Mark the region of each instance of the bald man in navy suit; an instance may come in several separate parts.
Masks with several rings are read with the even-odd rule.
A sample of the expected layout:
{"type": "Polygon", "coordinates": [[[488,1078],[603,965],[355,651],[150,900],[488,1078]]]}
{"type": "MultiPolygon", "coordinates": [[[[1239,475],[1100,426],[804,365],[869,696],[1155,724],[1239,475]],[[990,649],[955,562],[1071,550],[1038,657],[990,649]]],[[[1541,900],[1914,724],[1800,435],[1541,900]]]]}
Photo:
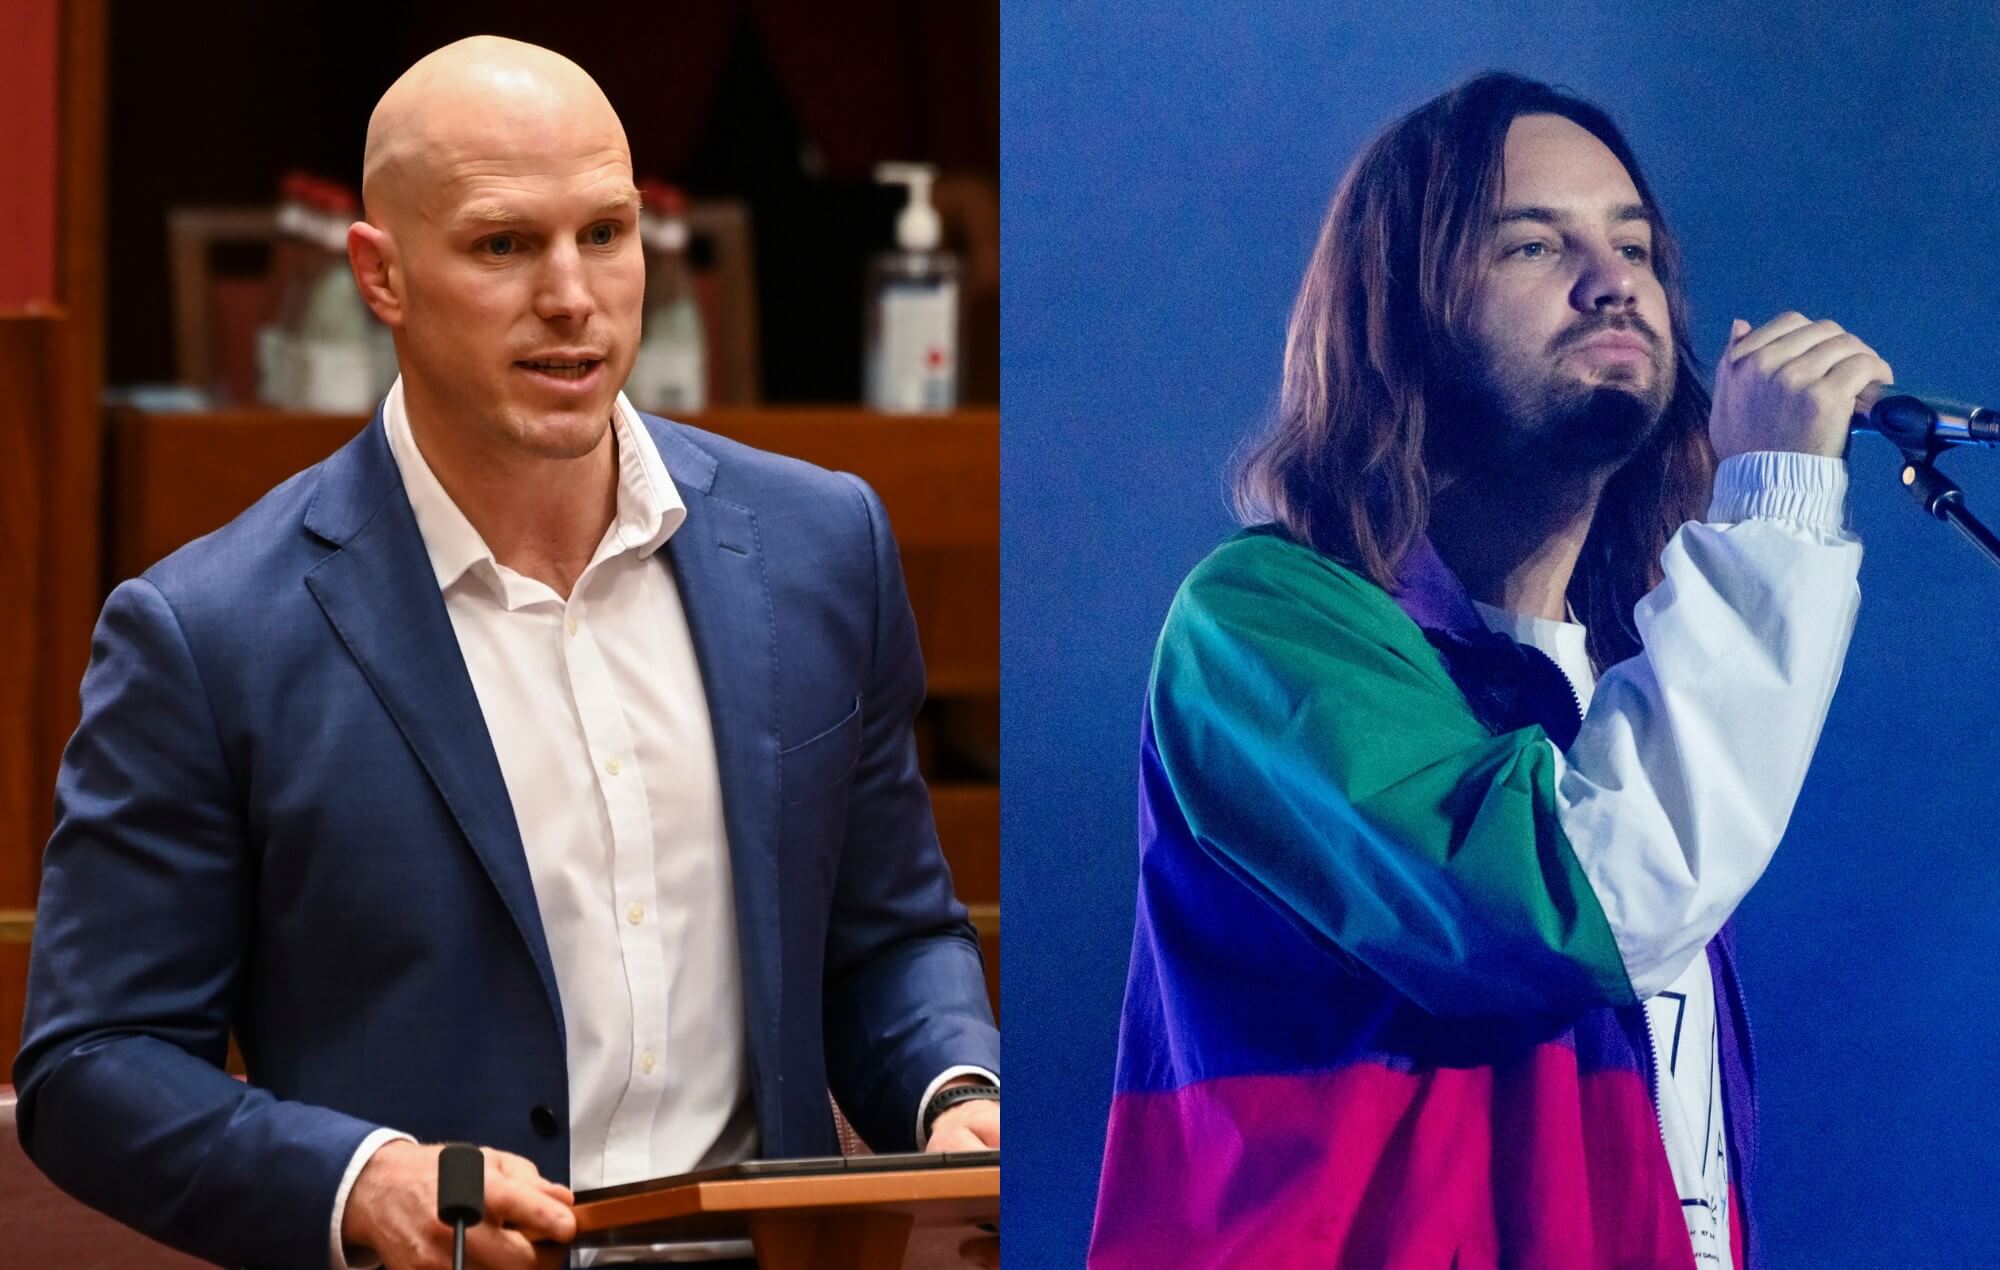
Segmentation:
{"type": "Polygon", "coordinates": [[[629,150],[616,113],[582,69],[546,50],[482,36],[430,54],[386,93],[369,124],[362,221],[347,239],[360,293],[394,333],[401,376],[365,431],[229,524],[120,586],[105,605],[59,781],[16,1077],[23,1146],[65,1190],[168,1244],[226,1264],[435,1266],[448,1243],[435,1219],[436,1142],[465,1139],[488,1147],[488,1220],[467,1244],[473,1264],[527,1267],[531,1241],[573,1234],[572,1187],[607,1185],[745,1158],[837,1154],[828,1090],[877,1149],[998,1147],[998,1042],[975,936],[951,890],[910,735],[925,680],[894,541],[878,498],[861,482],[636,412],[620,393],[637,347],[645,276],[629,150]],[[221,1070],[231,1031],[240,1039],[248,1081],[221,1070]]]}

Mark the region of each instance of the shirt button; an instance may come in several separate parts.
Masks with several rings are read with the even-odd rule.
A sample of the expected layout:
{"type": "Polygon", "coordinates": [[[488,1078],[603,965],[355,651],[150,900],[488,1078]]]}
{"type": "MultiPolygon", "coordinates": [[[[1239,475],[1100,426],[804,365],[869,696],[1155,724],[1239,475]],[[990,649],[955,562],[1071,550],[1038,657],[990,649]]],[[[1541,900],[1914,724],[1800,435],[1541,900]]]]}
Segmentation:
{"type": "Polygon", "coordinates": [[[627,916],[629,922],[634,925],[642,924],[645,914],[644,905],[634,904],[628,909],[627,916]]]}
{"type": "Polygon", "coordinates": [[[643,1073],[650,1074],[654,1070],[655,1064],[655,1058],[653,1052],[649,1050],[642,1055],[641,1065],[643,1073]]]}
{"type": "Polygon", "coordinates": [[[578,632],[579,626],[577,619],[573,616],[566,616],[565,621],[566,632],[571,636],[575,636],[578,632]]]}
{"type": "Polygon", "coordinates": [[[614,754],[609,757],[605,763],[605,769],[607,773],[613,776],[618,775],[621,769],[621,763],[619,757],[614,754]]]}

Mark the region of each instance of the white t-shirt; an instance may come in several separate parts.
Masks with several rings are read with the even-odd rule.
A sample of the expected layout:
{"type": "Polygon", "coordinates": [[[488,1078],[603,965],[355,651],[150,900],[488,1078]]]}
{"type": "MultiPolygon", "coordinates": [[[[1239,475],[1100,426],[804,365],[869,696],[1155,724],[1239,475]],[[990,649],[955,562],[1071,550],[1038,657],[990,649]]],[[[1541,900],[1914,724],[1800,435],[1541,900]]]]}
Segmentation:
{"type": "MultiPolygon", "coordinates": [[[[1676,980],[1644,1002],[1659,1079],[1657,1105],[1663,1141],[1688,1227],[1697,1266],[1704,1270],[1733,1270],[1730,1244],[1728,1166],[1719,1060],[1719,1036],[1709,959],[1705,948],[1676,980]]],[[[1572,682],[1582,710],[1588,710],[1595,682],[1583,625],[1517,614],[1475,601],[1475,606],[1489,628],[1548,655],[1572,682]]]]}

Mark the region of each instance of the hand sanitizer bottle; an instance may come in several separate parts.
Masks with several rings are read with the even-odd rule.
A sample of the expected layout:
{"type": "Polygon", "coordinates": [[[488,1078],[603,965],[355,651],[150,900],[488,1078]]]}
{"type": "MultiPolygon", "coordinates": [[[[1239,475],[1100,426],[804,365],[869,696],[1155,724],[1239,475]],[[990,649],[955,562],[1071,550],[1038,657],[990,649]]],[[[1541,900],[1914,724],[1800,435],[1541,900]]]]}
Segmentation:
{"type": "Polygon", "coordinates": [[[646,285],[643,303],[642,336],[626,386],[628,398],[641,410],[675,417],[703,412],[707,406],[707,358],[704,326],[687,257],[689,235],[685,196],[680,189],[647,179],[640,187],[644,205],[639,226],[646,262],[646,285]]]}
{"type": "Polygon", "coordinates": [[[257,331],[258,400],[264,405],[281,408],[295,405],[292,344],[293,333],[286,323],[304,308],[303,276],[318,246],[309,239],[314,216],[308,205],[313,178],[304,172],[290,171],[282,177],[276,221],[277,234],[270,277],[271,317],[257,331]]]}
{"type": "Polygon", "coordinates": [[[865,321],[865,387],[867,403],[877,410],[899,413],[942,413],[955,409],[957,393],[960,266],[955,256],[940,249],[941,223],[929,197],[936,168],[923,164],[884,163],[875,168],[877,182],[906,185],[909,198],[896,223],[897,250],[877,255],[869,264],[865,321]]]}
{"type": "Polygon", "coordinates": [[[334,182],[314,182],[308,236],[317,248],[315,259],[303,275],[295,306],[288,315],[292,357],[291,408],[309,412],[366,413],[388,389],[380,354],[378,322],[359,293],[346,256],[346,233],[359,207],[353,190],[334,182]]]}

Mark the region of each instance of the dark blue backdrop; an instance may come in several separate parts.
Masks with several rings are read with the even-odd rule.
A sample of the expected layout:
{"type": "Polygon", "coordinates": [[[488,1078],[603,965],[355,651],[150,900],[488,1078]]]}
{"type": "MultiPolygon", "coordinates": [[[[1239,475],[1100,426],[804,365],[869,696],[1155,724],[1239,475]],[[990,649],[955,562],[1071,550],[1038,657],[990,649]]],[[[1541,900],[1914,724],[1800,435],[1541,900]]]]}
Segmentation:
{"type": "MultiPolygon", "coordinates": [[[[1157,625],[1183,573],[1229,529],[1220,476],[1232,446],[1273,401],[1287,310],[1334,183],[1363,140],[1397,114],[1474,70],[1497,66],[1560,82],[1608,106],[1633,143],[1688,257],[1698,352],[1709,362],[1735,315],[1758,323],[1786,307],[1835,318],[1873,342],[1907,383],[1975,397],[2000,389],[2000,95],[1977,89],[2000,52],[1993,14],[1874,3],[1829,16],[1826,5],[1400,5],[1366,17],[1323,5],[1008,4],[1003,19],[1004,404],[1003,517],[1005,1011],[1009,1090],[1008,1265],[1076,1265],[1085,1248],[1108,1101],[1136,878],[1133,825],[1137,712],[1157,625]]],[[[1900,492],[1889,447],[1865,438],[1854,449],[1855,516],[1866,543],[1861,617],[1846,672],[1791,832],[1740,918],[1762,1069],[1761,1223],[1772,1266],[1958,1266],[1984,1261],[2000,1243],[2000,1103],[1991,1094],[2000,1029],[1989,989],[1996,951],[2000,757],[2000,573],[1900,492]]],[[[2000,523],[2000,453],[1948,460],[1977,507],[2000,523]]]]}

